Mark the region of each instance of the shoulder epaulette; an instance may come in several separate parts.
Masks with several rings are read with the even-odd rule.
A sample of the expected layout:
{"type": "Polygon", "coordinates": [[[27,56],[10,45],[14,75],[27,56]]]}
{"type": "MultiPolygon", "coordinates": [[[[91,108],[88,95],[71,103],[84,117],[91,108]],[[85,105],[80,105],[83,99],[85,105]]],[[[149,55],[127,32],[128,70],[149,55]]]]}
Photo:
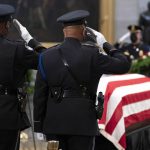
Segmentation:
{"type": "Polygon", "coordinates": [[[55,48],[61,45],[59,44],[61,43],[54,45],[50,47],[47,48],[55,48]]]}
{"type": "Polygon", "coordinates": [[[20,39],[16,40],[6,38],[6,40],[12,42],[25,43],[24,41],[20,39]]]}
{"type": "Polygon", "coordinates": [[[98,48],[97,44],[93,43],[85,42],[87,43],[82,43],[82,46],[86,46],[98,48]]]}
{"type": "Polygon", "coordinates": [[[25,41],[21,40],[15,40],[6,38],[7,41],[15,44],[16,42],[16,44],[25,45],[25,41]]]}

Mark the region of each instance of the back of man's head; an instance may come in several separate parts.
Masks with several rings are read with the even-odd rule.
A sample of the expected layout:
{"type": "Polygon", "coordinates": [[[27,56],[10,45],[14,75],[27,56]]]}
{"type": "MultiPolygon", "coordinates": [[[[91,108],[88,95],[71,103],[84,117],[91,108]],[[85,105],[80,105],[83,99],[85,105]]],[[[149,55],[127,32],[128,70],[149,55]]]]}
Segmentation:
{"type": "Polygon", "coordinates": [[[85,35],[86,20],[85,19],[88,15],[89,17],[89,12],[84,10],[75,10],[77,11],[72,11],[65,14],[61,16],[57,19],[57,23],[58,22],[62,23],[63,27],[64,35],[66,37],[71,37],[76,38],[80,40],[84,40],[83,39],[85,35]]]}

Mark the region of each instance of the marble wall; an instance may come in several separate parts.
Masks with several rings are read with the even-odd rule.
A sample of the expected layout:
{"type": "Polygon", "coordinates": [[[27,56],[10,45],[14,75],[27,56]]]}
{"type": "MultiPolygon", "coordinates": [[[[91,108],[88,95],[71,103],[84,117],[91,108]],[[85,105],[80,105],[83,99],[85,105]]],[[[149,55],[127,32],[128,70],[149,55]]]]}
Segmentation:
{"type": "Polygon", "coordinates": [[[128,31],[127,28],[128,25],[131,24],[138,24],[138,21],[140,13],[146,10],[147,10],[147,2],[149,2],[149,0],[115,0],[115,22],[114,20],[115,24],[115,41],[120,38],[120,37],[128,31]]]}

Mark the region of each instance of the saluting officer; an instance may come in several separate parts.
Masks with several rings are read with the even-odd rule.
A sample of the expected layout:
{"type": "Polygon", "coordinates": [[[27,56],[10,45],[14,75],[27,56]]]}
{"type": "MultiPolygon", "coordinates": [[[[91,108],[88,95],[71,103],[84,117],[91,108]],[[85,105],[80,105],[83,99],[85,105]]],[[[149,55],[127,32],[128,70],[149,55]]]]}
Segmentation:
{"type": "Polygon", "coordinates": [[[16,20],[14,20],[14,23],[17,28],[20,32],[21,36],[25,41],[25,42],[21,42],[13,41],[7,39],[7,35],[11,21],[12,21],[12,15],[15,11],[15,10],[12,6],[4,4],[0,4],[0,150],[15,150],[19,149],[19,137],[20,130],[27,128],[29,126],[28,122],[27,123],[27,124],[23,121],[28,121],[29,120],[23,120],[26,119],[21,117],[25,117],[27,116],[22,116],[22,113],[19,106],[19,101],[18,97],[21,95],[18,95],[18,87],[19,89],[23,86],[25,75],[28,69],[37,69],[38,61],[38,53],[34,51],[29,50],[25,47],[25,43],[30,45],[33,48],[41,51],[40,44],[34,40],[30,34],[28,32],[25,27],[21,26],[21,24],[16,20]]]}
{"type": "Polygon", "coordinates": [[[149,55],[150,51],[150,46],[146,44],[144,44],[142,40],[143,40],[142,33],[142,28],[140,26],[134,25],[130,25],[129,24],[128,29],[130,32],[130,37],[131,43],[130,43],[127,45],[121,48],[124,52],[124,54],[128,56],[129,60],[132,60],[130,61],[141,58],[145,55],[149,55]]]}
{"type": "Polygon", "coordinates": [[[77,10],[65,14],[57,19],[58,22],[62,23],[63,27],[64,37],[64,41],[59,45],[50,48],[45,52],[40,55],[39,64],[39,70],[37,76],[35,87],[34,102],[34,132],[41,132],[45,134],[48,141],[51,140],[58,140],[60,143],[60,148],[63,150],[92,150],[94,147],[94,138],[98,131],[98,127],[95,108],[95,97],[99,79],[103,73],[108,74],[120,74],[125,73],[129,70],[130,64],[124,55],[114,48],[107,42],[102,34],[92,29],[88,29],[94,34],[96,34],[98,45],[105,50],[108,55],[104,55],[100,53],[98,48],[93,46],[84,45],[80,44],[86,35],[86,22],[85,18],[89,16],[89,12],[84,10],[77,10]]]}

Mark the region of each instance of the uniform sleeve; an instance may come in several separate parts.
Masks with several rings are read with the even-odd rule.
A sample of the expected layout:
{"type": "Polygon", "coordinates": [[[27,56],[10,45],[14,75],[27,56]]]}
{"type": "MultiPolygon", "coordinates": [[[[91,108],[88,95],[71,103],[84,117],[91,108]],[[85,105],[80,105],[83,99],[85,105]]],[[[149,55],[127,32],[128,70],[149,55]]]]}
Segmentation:
{"type": "Polygon", "coordinates": [[[21,67],[28,69],[37,69],[38,63],[38,55],[40,54],[35,51],[28,50],[24,45],[20,45],[17,47],[16,54],[16,63],[21,67]]]}
{"type": "Polygon", "coordinates": [[[111,52],[111,56],[109,55],[105,55],[101,54],[97,51],[95,54],[93,63],[95,72],[99,73],[98,74],[102,73],[100,74],[120,74],[127,73],[129,71],[131,63],[127,60],[126,56],[119,51],[120,50],[115,50],[112,54],[111,52]]]}
{"type": "Polygon", "coordinates": [[[34,51],[38,52],[39,53],[40,53],[46,50],[46,48],[39,42],[35,39],[34,38],[30,40],[28,44],[28,46],[34,49],[34,51]]]}
{"type": "Polygon", "coordinates": [[[48,87],[46,82],[44,81],[46,80],[43,80],[39,71],[38,71],[35,84],[35,89],[33,101],[34,111],[33,109],[34,121],[34,132],[42,132],[43,122],[45,116],[46,106],[47,101],[48,97],[48,87]]]}

